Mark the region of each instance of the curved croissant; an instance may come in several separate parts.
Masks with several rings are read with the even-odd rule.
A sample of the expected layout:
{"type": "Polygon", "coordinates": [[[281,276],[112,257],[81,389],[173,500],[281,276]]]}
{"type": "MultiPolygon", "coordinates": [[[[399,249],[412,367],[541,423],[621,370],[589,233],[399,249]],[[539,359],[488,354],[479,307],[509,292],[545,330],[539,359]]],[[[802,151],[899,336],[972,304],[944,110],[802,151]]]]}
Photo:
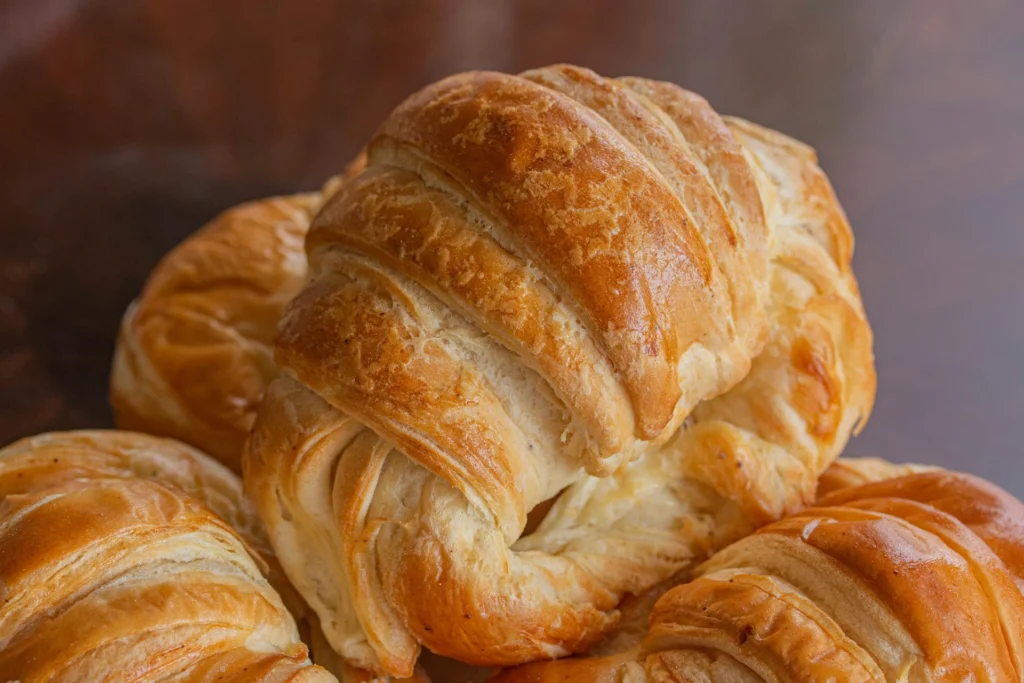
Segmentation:
{"type": "Polygon", "coordinates": [[[358,171],[364,163],[362,156],[355,158],[343,176],[330,179],[320,192],[268,198],[241,204],[222,213],[166,255],[150,275],[140,296],[128,307],[121,322],[110,379],[110,399],[119,428],[175,438],[212,455],[239,473],[242,447],[255,419],[256,408],[268,384],[280,373],[273,359],[272,342],[284,305],[301,290],[307,271],[303,242],[314,213],[345,177],[358,171]]]}
{"type": "Polygon", "coordinates": [[[816,478],[869,413],[875,389],[870,336],[849,264],[852,248],[850,229],[810,148],[736,118],[723,120],[700,97],[671,85],[638,79],[609,80],[582,69],[561,65],[514,76],[477,72],[451,77],[412,96],[389,117],[368,146],[367,167],[323,206],[306,240],[311,281],[285,311],[274,357],[290,376],[273,382],[260,408],[244,461],[245,482],[290,577],[320,616],[327,638],[343,657],[368,669],[407,675],[422,644],[441,654],[481,665],[507,665],[584,650],[615,624],[622,595],[641,592],[718,548],[813,498],[816,478]],[[521,538],[530,509],[559,496],[536,531],[521,538]]]}
{"type": "Polygon", "coordinates": [[[925,471],[888,480],[839,489],[819,501],[818,506],[771,525],[723,550],[698,570],[698,578],[667,593],[654,608],[647,637],[638,649],[611,657],[535,664],[503,673],[494,683],[646,682],[862,681],[867,682],[1022,681],[1024,672],[1024,506],[1003,490],[976,477],[945,471],[925,471]]]}
{"type": "Polygon", "coordinates": [[[70,432],[28,438],[0,450],[0,665],[4,680],[47,681],[263,681],[267,683],[333,681],[335,677],[310,663],[291,615],[261,572],[262,561],[251,544],[261,540],[250,511],[240,503],[240,482],[215,462],[180,444],[139,434],[114,432],[70,432]]]}
{"type": "Polygon", "coordinates": [[[5,475],[0,475],[0,496],[6,491],[18,492],[25,485],[22,479],[31,468],[33,486],[51,485],[72,479],[107,477],[152,479],[162,484],[173,486],[201,502],[237,531],[249,548],[255,551],[272,587],[278,592],[299,626],[300,632],[311,644],[315,656],[333,671],[341,670],[331,659],[331,648],[325,645],[316,617],[290,583],[273,552],[253,507],[244,497],[240,480],[206,455],[177,441],[124,431],[75,431],[44,434],[22,440],[3,448],[5,475]]]}
{"type": "Polygon", "coordinates": [[[307,273],[302,241],[321,196],[314,193],[256,201],[224,212],[166,256],[150,276],[142,293],[124,314],[112,368],[110,396],[119,428],[172,437],[200,448],[238,472],[242,447],[266,386],[277,373],[271,346],[276,324],[287,301],[300,291],[307,273]]]}

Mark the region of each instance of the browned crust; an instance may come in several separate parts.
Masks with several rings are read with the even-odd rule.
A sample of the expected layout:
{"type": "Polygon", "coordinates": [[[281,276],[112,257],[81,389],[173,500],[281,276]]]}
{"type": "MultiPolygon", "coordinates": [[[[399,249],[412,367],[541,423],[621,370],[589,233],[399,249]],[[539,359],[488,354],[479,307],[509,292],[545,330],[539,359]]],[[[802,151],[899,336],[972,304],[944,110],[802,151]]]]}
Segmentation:
{"type": "Polygon", "coordinates": [[[271,343],[284,305],[303,286],[306,270],[303,240],[319,195],[308,194],[257,201],[227,210],[167,255],[150,276],[142,293],[125,314],[119,336],[111,378],[110,397],[118,427],[176,438],[209,452],[238,473],[241,449],[266,385],[277,371],[272,358],[271,343]]]}
{"type": "Polygon", "coordinates": [[[429,160],[448,176],[495,221],[500,222],[514,250],[533,259],[561,292],[573,299],[601,340],[630,394],[637,417],[637,435],[649,439],[659,434],[667,423],[681,394],[675,366],[684,349],[708,332],[712,265],[705,244],[658,173],[599,116],[571,99],[518,77],[488,72],[475,72],[442,80],[407,99],[383,124],[370,148],[371,166],[378,141],[392,140],[429,160]]]}
{"type": "Polygon", "coordinates": [[[40,435],[0,449],[0,579],[4,608],[0,616],[0,671],[15,680],[41,680],[50,678],[105,679],[114,671],[128,678],[183,675],[190,680],[260,681],[334,681],[324,669],[311,666],[292,619],[280,598],[263,577],[260,558],[242,536],[261,546],[264,541],[249,528],[238,479],[214,461],[176,442],[127,432],[75,432],[40,435]],[[242,530],[240,535],[200,500],[226,513],[242,530]],[[250,637],[261,646],[248,650],[250,637]]]}

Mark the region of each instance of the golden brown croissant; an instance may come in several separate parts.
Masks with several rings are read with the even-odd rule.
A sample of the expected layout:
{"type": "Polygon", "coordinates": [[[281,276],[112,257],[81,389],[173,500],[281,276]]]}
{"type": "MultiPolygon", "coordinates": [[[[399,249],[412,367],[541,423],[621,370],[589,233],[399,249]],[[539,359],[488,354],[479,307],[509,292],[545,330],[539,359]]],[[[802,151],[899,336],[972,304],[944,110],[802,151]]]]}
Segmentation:
{"type": "Polygon", "coordinates": [[[653,608],[649,635],[638,649],[609,657],[533,664],[504,672],[494,683],[602,682],[752,683],[756,681],[1024,681],[1024,505],[997,487],[970,475],[934,470],[836,490],[813,508],[771,525],[723,550],[698,570],[698,578],[665,594],[653,608]]]}
{"type": "Polygon", "coordinates": [[[324,198],[331,195],[346,176],[356,173],[365,162],[361,155],[350,164],[344,175],[328,180],[321,192],[257,200],[227,210],[166,255],[150,276],[141,295],[130,305],[122,320],[111,374],[110,397],[118,427],[174,438],[197,447],[239,472],[241,449],[266,386],[278,373],[270,347],[285,303],[299,291],[306,277],[306,259],[302,244],[311,219],[324,198]]]}
{"type": "Polygon", "coordinates": [[[44,435],[22,440],[0,451],[0,678],[6,681],[213,681],[264,682],[335,681],[332,675],[310,663],[291,616],[261,572],[262,561],[253,546],[262,540],[251,511],[240,501],[241,483],[223,467],[192,449],[168,440],[125,432],[75,432],[44,435]]]}
{"type": "MultiPolygon", "coordinates": [[[[309,642],[316,658],[335,674],[342,670],[325,642],[316,617],[288,580],[272,550],[252,505],[244,499],[240,480],[204,454],[179,442],[131,432],[107,431],[77,431],[51,433],[24,439],[5,448],[10,476],[20,480],[31,462],[36,486],[84,477],[142,477],[175,487],[202,502],[235,529],[265,565],[267,578],[296,620],[304,641],[309,642]]],[[[11,480],[15,491],[22,482],[11,480]]],[[[0,495],[6,489],[0,477],[0,495]]]]}
{"type": "Polygon", "coordinates": [[[638,79],[609,80],[565,65],[513,76],[477,72],[446,79],[411,97],[390,116],[368,146],[367,167],[323,206],[306,240],[312,280],[285,311],[275,357],[290,376],[273,382],[261,406],[244,462],[245,481],[291,579],[318,613],[334,649],[359,666],[403,675],[411,671],[421,643],[442,654],[484,665],[507,665],[584,650],[616,623],[615,607],[625,593],[640,593],[708,553],[812,499],[816,480],[870,411],[875,388],[870,335],[850,268],[850,229],[809,147],[738,119],[723,120],[700,98],[675,86],[638,79]],[[521,538],[529,510],[559,495],[534,533],[521,538]]]}
{"type": "Polygon", "coordinates": [[[276,324],[286,302],[299,291],[305,279],[306,267],[302,244],[312,214],[319,202],[319,194],[308,194],[254,201],[225,212],[166,256],[150,276],[143,292],[124,314],[112,369],[110,397],[119,427],[172,437],[201,448],[237,471],[243,443],[267,383],[276,375],[271,346],[276,324]]]}

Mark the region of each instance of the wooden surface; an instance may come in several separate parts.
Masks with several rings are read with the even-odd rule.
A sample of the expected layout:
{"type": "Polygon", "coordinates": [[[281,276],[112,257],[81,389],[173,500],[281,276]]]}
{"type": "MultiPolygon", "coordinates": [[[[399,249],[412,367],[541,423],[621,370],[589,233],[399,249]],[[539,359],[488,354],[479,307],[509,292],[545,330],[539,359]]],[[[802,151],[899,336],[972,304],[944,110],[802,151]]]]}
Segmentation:
{"type": "Polygon", "coordinates": [[[445,74],[474,67],[516,70],[558,61],[577,62],[609,75],[641,75],[674,81],[702,93],[722,112],[735,113],[797,136],[817,147],[858,234],[856,267],[876,337],[880,391],[873,419],[849,452],[943,464],[987,476],[1024,495],[1024,120],[1024,1],[902,0],[681,2],[456,0],[345,3],[310,0],[0,0],[0,443],[47,429],[108,425],[107,376],[117,319],[159,256],[219,210],[242,199],[314,186],[343,166],[390,108],[409,92],[445,74]]]}

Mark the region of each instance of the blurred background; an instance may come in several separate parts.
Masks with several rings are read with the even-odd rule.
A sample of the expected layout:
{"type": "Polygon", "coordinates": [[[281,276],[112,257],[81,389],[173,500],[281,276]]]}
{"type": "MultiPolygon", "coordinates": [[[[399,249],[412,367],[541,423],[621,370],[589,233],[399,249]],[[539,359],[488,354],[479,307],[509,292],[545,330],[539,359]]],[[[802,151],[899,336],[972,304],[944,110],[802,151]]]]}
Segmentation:
{"type": "Polygon", "coordinates": [[[743,116],[797,137],[816,147],[854,226],[857,241],[855,265],[874,330],[880,389],[873,418],[849,453],[940,464],[979,473],[1024,496],[1024,130],[1024,3],[1019,0],[702,0],[451,0],[343,2],[309,0],[0,0],[0,444],[47,429],[111,425],[105,392],[118,319],[160,256],[224,207],[250,198],[317,187],[325,177],[343,168],[380,121],[405,95],[439,77],[472,67],[514,71],[555,62],[575,62],[607,75],[639,75],[672,81],[703,94],[721,112],[743,116]]]}

